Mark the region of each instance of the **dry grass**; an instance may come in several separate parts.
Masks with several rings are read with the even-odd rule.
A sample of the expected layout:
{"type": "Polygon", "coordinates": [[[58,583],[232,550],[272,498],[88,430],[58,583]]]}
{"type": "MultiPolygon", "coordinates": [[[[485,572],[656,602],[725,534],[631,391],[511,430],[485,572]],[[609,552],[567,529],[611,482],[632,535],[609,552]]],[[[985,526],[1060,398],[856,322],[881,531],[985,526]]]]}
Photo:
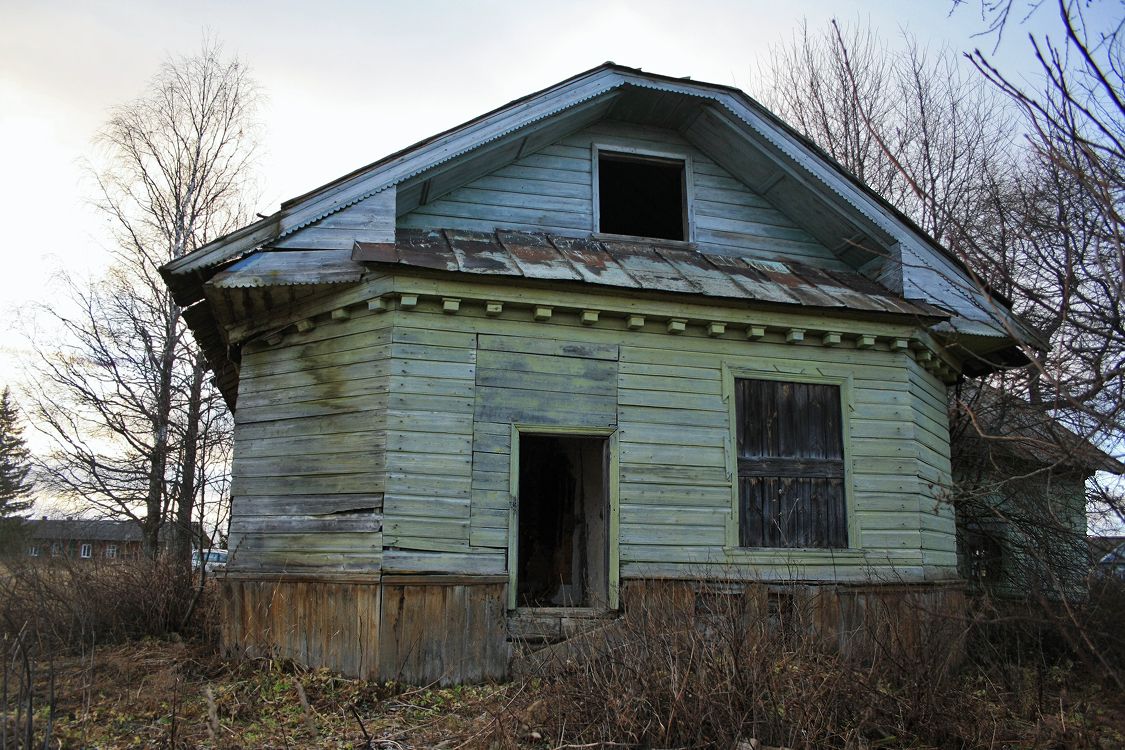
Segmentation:
{"type": "MultiPolygon", "coordinates": [[[[93,643],[101,644],[184,631],[188,625],[185,619],[194,597],[193,581],[189,575],[166,560],[77,560],[64,557],[43,560],[17,557],[8,559],[5,574],[0,577],[0,635],[13,636],[22,630],[41,652],[50,649],[69,651],[93,643]]],[[[205,618],[193,618],[193,622],[208,624],[205,618]]]]}
{"type": "MultiPolygon", "coordinates": [[[[572,745],[665,748],[732,748],[752,740],[767,746],[814,748],[922,747],[927,748],[1116,748],[1125,746],[1125,700],[1109,678],[1072,661],[1065,647],[1051,654],[1029,641],[1021,660],[999,659],[997,650],[978,651],[975,633],[966,640],[961,629],[975,630],[980,623],[929,618],[915,612],[922,637],[887,643],[885,624],[870,610],[869,631],[853,634],[873,646],[844,657],[798,606],[780,614],[762,607],[762,597],[751,588],[730,593],[703,588],[687,595],[672,587],[634,604],[618,624],[572,649],[543,674],[538,689],[540,734],[572,745]]],[[[1010,637],[1018,631],[989,620],[990,639],[1010,637]]],[[[514,747],[516,733],[497,737],[514,747]]]]}
{"type": "MultiPolygon", "coordinates": [[[[57,663],[57,703],[51,747],[76,748],[330,748],[487,747],[494,714],[504,710],[510,694],[519,692],[514,685],[423,689],[342,678],[323,671],[309,671],[285,662],[260,660],[236,664],[219,658],[211,647],[193,643],[151,640],[96,649],[92,658],[70,658],[57,663]]],[[[45,719],[41,714],[39,736],[45,719]]]]}
{"type": "MultiPolygon", "coordinates": [[[[862,657],[844,658],[803,621],[800,610],[761,609],[761,598],[722,590],[632,601],[626,616],[570,653],[567,660],[528,678],[500,685],[434,689],[348,679],[269,658],[235,663],[219,658],[211,631],[135,639],[112,645],[84,641],[37,652],[34,691],[36,747],[42,747],[49,720],[52,748],[416,748],[571,748],[624,746],[646,748],[732,748],[755,739],[767,746],[827,748],[1115,748],[1125,746],[1125,696],[1089,662],[1074,660],[1074,638],[1046,636],[1042,620],[1032,630],[988,610],[963,642],[959,633],[932,633],[892,649],[867,649],[862,657]],[[967,643],[967,658],[959,658],[961,642],[967,643]]],[[[204,600],[201,621],[213,621],[212,600],[204,600]]],[[[8,713],[9,739],[16,726],[8,713]]]]}
{"type": "MultiPolygon", "coordinates": [[[[1042,701],[1034,696],[1035,675],[1027,672],[1024,686],[1000,685],[981,673],[968,673],[948,683],[957,713],[943,712],[901,734],[887,732],[910,712],[913,699],[892,681],[856,671],[823,654],[804,654],[790,646],[761,661],[759,687],[768,690],[744,698],[770,707],[774,719],[708,735],[709,721],[731,706],[708,706],[712,700],[744,706],[722,686],[690,685],[664,670],[645,674],[651,663],[631,664],[632,681],[616,696],[598,692],[608,668],[596,680],[576,662],[570,673],[497,685],[431,689],[349,679],[268,659],[236,664],[219,658],[211,645],[151,639],[97,649],[91,655],[56,662],[56,706],[51,747],[70,748],[379,748],[427,748],[694,747],[734,747],[725,740],[731,734],[801,747],[848,747],[1117,748],[1125,744],[1125,708],[1119,696],[1096,689],[1080,690],[1081,676],[1060,669],[1049,677],[1042,701]],[[769,735],[770,728],[786,726],[820,734],[769,735]],[[688,705],[695,713],[672,718],[669,708],[688,705]]],[[[37,734],[41,739],[46,710],[39,709],[37,734]]]]}

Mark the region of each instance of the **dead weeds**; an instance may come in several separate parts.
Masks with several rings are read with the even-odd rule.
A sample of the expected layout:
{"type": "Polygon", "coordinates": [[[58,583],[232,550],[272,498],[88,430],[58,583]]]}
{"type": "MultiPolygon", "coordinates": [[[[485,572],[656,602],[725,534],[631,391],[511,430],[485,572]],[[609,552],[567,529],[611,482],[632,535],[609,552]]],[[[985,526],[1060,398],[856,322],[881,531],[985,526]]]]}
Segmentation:
{"type": "Polygon", "coordinates": [[[499,716],[510,710],[510,695],[520,691],[512,685],[461,686],[448,688],[419,688],[343,678],[323,670],[305,670],[289,662],[265,659],[236,663],[220,659],[212,647],[179,642],[152,640],[97,649],[93,655],[56,661],[56,710],[51,747],[120,749],[145,748],[333,748],[395,750],[422,747],[473,748],[490,746],[499,716]]]}
{"type": "MultiPolygon", "coordinates": [[[[608,747],[619,743],[566,722],[579,720],[566,678],[535,678],[503,684],[422,688],[344,678],[324,670],[307,670],[289,662],[267,659],[238,662],[221,659],[211,645],[151,639],[95,649],[94,653],[55,661],[56,706],[50,747],[103,749],[176,748],[320,748],[342,750],[410,750],[415,747],[460,750],[521,748],[608,747]]],[[[1081,694],[1056,685],[1055,712],[1031,709],[1022,721],[1012,714],[1013,701],[1000,688],[979,679],[964,683],[966,693],[981,704],[976,720],[995,712],[994,725],[1016,732],[966,746],[997,747],[1059,747],[1060,738],[1079,738],[1085,747],[1114,747],[1122,740],[1121,727],[1125,725],[1125,705],[1108,699],[1104,692],[1081,694]]],[[[854,747],[926,747],[959,745],[918,743],[918,738],[884,736],[881,741],[859,740],[854,747]]],[[[782,712],[817,710],[816,706],[780,705],[782,712]]],[[[41,737],[46,716],[39,710],[37,734],[41,737]]],[[[598,702],[606,696],[587,695],[587,702],[598,702]]],[[[45,696],[38,696],[38,706],[46,706],[45,696]]]]}

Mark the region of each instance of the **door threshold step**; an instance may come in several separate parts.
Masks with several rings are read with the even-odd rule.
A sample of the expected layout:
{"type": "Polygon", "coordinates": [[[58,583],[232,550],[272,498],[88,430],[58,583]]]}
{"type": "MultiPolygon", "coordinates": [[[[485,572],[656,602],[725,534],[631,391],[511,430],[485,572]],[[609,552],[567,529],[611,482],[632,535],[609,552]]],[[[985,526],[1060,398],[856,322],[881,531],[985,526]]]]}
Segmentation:
{"type": "Polygon", "coordinates": [[[546,644],[560,642],[598,627],[608,620],[616,617],[618,612],[601,608],[552,607],[550,608],[520,608],[509,614],[507,619],[509,639],[530,644],[546,644]]]}

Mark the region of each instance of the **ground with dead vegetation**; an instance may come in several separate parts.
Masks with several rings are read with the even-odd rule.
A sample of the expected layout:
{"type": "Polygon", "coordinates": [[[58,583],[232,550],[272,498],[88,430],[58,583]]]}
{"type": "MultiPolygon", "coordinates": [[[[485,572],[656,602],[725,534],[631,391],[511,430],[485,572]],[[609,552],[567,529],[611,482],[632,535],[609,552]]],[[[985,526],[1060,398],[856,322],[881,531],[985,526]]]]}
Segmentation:
{"type": "MultiPolygon", "coordinates": [[[[55,665],[55,704],[51,747],[69,748],[335,748],[487,747],[497,736],[496,717],[509,713],[522,691],[514,684],[430,689],[346,679],[324,671],[307,671],[290,663],[264,659],[239,663],[221,659],[210,646],[172,641],[147,640],[139,643],[99,648],[91,655],[60,660],[55,665]]],[[[49,694],[40,694],[37,735],[42,736],[49,711],[49,694]]]]}
{"type": "MultiPolygon", "coordinates": [[[[420,688],[340,678],[327,672],[303,670],[290,663],[266,659],[236,663],[220,658],[209,645],[150,639],[141,642],[97,648],[91,655],[56,660],[51,748],[373,748],[542,748],[610,746],[613,742],[589,741],[588,732],[568,723],[558,709],[567,705],[567,689],[540,679],[496,685],[446,688],[420,688]]],[[[936,745],[914,738],[886,736],[876,741],[856,737],[853,747],[1125,747],[1125,703],[1111,691],[1076,692],[1061,672],[1048,677],[1040,706],[1053,706],[1053,711],[1030,707],[1021,717],[998,686],[980,678],[965,683],[966,697],[979,707],[973,714],[994,716],[1005,732],[988,744],[954,742],[958,728],[951,724],[947,741],[936,745]]],[[[36,736],[42,738],[50,712],[49,686],[38,691],[36,736]]]]}
{"type": "Polygon", "coordinates": [[[213,587],[205,588],[186,629],[183,600],[201,589],[156,583],[168,572],[147,562],[101,571],[31,566],[0,576],[0,742],[2,750],[37,748],[338,748],[380,750],[432,747],[498,750],[615,747],[737,749],[759,747],[863,749],[886,748],[1120,748],[1125,746],[1125,591],[1119,581],[1102,582],[1081,602],[1031,601],[1015,608],[975,599],[964,617],[925,618],[918,612],[868,610],[869,631],[851,633],[850,655],[842,654],[798,605],[771,611],[752,587],[688,585],[636,596],[612,625],[539,652],[519,663],[524,678],[500,685],[429,688],[348,679],[278,659],[227,660],[218,655],[217,597],[213,587]],[[914,616],[924,636],[903,638],[879,624],[914,616]],[[33,703],[33,742],[26,742],[28,690],[33,703]]]}

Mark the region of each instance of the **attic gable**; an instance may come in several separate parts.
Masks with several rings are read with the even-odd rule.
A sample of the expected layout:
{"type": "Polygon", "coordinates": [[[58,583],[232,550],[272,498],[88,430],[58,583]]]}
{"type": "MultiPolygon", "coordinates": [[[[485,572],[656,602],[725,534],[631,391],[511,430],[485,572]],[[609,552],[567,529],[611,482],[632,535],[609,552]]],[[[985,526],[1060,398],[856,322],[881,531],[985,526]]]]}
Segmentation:
{"type": "Polygon", "coordinates": [[[661,154],[670,159],[682,158],[688,167],[689,219],[692,229],[691,241],[701,252],[767,260],[793,260],[819,267],[844,270],[848,267],[812,235],[675,131],[616,120],[602,120],[400,215],[397,224],[403,228],[436,229],[446,228],[488,232],[497,228],[544,232],[566,236],[587,236],[597,231],[594,195],[594,150],[661,154]]]}
{"type": "MultiPolygon", "coordinates": [[[[743,93],[728,87],[654,75],[608,63],[507,105],[383,159],[283,205],[279,212],[165,266],[162,271],[178,302],[187,306],[203,298],[203,283],[225,264],[263,247],[343,250],[358,228],[365,241],[390,240],[390,215],[406,216],[447,196],[605,120],[671,131],[789,219],[783,230],[804,232],[839,261],[907,297],[942,305],[955,314],[946,327],[951,336],[970,335],[976,353],[1010,349],[1015,340],[1039,345],[1034,334],[1012,317],[1007,308],[982,294],[960,262],[809,142],[743,93]],[[342,225],[358,221],[360,228],[342,225]]],[[[1008,361],[1021,359],[1017,351],[1008,361]]]]}

